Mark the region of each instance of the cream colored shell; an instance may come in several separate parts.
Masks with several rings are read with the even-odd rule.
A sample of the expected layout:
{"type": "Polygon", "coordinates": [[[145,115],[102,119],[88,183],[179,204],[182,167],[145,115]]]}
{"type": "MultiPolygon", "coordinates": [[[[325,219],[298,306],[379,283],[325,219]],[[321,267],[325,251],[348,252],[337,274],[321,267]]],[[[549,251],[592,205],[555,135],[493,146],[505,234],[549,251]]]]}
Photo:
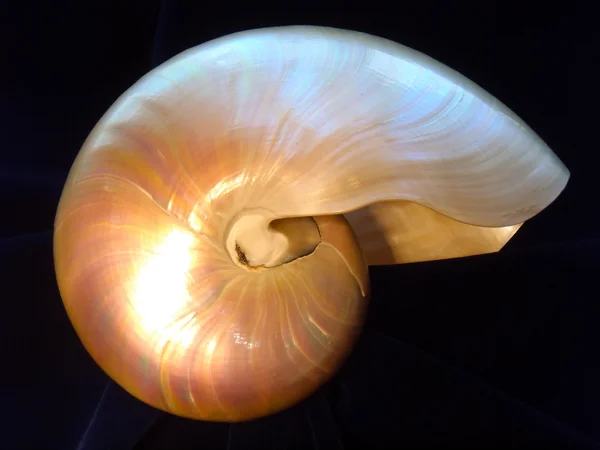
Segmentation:
{"type": "Polygon", "coordinates": [[[55,259],[58,282],[67,312],[86,348],[106,372],[135,396],[155,406],[180,415],[208,420],[240,421],[273,413],[301,400],[334,374],[359,334],[369,291],[366,264],[384,264],[461,256],[499,250],[522,223],[550,204],[564,188],[569,173],[544,142],[505,106],[461,75],[421,54],[396,43],[359,33],[318,27],[282,27],[234,34],[190,49],[149,73],[118,99],[90,134],[70,172],[58,209],[55,226],[55,259]],[[295,217],[314,218],[278,222],[274,220],[295,217]]]}

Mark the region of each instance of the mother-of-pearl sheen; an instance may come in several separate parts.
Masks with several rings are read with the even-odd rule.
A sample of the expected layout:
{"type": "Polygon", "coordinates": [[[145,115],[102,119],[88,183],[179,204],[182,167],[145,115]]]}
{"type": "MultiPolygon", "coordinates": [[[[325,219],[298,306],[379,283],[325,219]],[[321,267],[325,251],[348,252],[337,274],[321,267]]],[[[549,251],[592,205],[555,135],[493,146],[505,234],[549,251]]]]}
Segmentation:
{"type": "Polygon", "coordinates": [[[464,77],[428,57],[393,42],[360,33],[317,27],[285,27],[237,33],[190,49],[150,72],[118,99],[93,130],[76,159],[65,186],[55,221],[55,263],[59,288],[68,314],[83,344],[101,367],[131,394],[156,407],[184,416],[208,420],[239,421],[274,413],[301,400],[330,378],[344,361],[360,331],[369,292],[367,264],[385,264],[462,256],[499,250],[522,223],[550,204],[563,189],[570,174],[544,142],[505,106],[464,77]]]}

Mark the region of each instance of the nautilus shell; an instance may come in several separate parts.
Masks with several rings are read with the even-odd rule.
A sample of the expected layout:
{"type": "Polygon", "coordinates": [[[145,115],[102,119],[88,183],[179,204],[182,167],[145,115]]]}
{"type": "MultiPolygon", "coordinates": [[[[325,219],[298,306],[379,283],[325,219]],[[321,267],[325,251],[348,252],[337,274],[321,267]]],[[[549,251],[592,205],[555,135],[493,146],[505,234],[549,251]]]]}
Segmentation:
{"type": "Polygon", "coordinates": [[[369,295],[368,264],[394,264],[498,251],[524,222],[550,204],[565,187],[569,173],[545,143],[510,110],[472,82],[438,62],[401,45],[361,33],[318,27],[284,27],[243,32],[211,41],[183,53],[150,72],[120,97],[94,128],[73,164],[56,214],[54,242],[57,279],[67,313],[85,347],[101,367],[128,392],[151,405],[185,417],[219,421],[241,421],[274,413],[301,401],[335,374],[359,336],[369,295]]]}

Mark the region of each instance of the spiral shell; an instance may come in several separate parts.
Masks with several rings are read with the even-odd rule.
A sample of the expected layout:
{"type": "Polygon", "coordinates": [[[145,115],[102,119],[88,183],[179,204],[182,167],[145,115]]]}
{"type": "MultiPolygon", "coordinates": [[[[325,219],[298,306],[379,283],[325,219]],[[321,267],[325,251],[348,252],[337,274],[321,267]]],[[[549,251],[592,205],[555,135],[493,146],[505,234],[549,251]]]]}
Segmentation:
{"type": "Polygon", "coordinates": [[[544,142],[507,108],[470,81],[432,59],[393,42],[360,33],[317,27],[286,27],[243,32],[215,40],[185,52],[150,72],[119,98],[90,134],[71,169],[57,212],[54,237],[56,273],[65,308],[83,344],[100,366],[131,394],[156,407],[187,417],[221,421],[240,421],[272,414],[305,398],[337,371],[360,332],[369,293],[367,264],[384,264],[461,256],[499,250],[523,222],[550,204],[565,187],[569,173],[544,142]]]}

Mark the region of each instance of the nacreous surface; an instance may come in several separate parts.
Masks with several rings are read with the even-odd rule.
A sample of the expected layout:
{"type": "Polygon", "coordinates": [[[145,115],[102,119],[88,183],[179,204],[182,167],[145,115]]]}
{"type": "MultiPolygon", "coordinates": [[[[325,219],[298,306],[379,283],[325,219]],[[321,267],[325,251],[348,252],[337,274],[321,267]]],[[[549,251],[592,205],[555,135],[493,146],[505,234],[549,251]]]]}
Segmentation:
{"type": "Polygon", "coordinates": [[[62,195],[55,222],[54,248],[57,279],[65,307],[82,342],[99,365],[131,394],[156,407],[184,416],[208,420],[237,421],[268,415],[300,401],[329,379],[347,356],[360,331],[369,291],[364,251],[369,263],[407,262],[499,250],[522,223],[550,204],[565,186],[569,173],[544,142],[504,105],[460,75],[425,56],[393,42],[358,33],[315,27],[285,27],[240,33],[192,48],[149,73],[118,99],[93,130],[74,163],[62,195]],[[292,243],[288,238],[298,233],[267,226],[272,220],[312,216],[319,234],[292,243]],[[237,245],[245,258],[278,262],[272,267],[246,265],[232,259],[237,245]],[[384,257],[371,231],[383,229],[388,254],[384,257]],[[264,224],[251,232],[233,224],[264,224]],[[343,214],[357,227],[354,233],[343,214]],[[277,248],[260,248],[277,242],[277,248]]]}

